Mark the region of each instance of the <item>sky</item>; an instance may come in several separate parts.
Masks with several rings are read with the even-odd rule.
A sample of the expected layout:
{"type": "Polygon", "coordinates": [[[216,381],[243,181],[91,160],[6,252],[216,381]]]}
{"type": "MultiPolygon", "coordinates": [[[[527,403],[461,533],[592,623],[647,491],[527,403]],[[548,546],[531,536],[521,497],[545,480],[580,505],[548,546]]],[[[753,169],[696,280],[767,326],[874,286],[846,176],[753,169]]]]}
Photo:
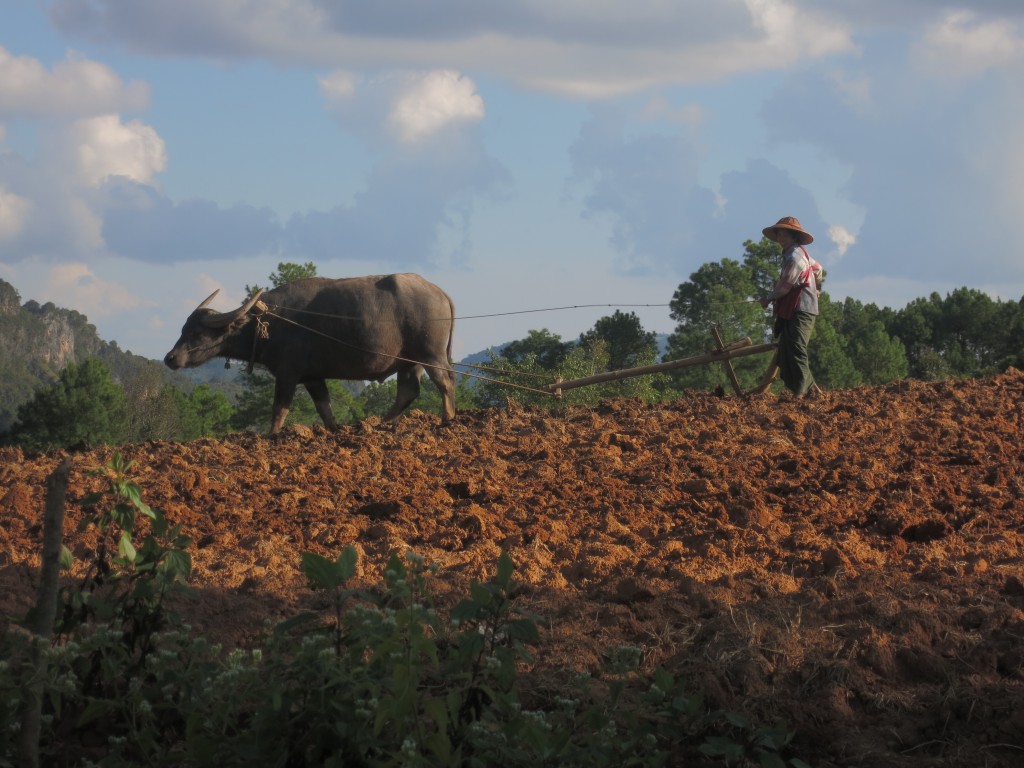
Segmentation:
{"type": "Polygon", "coordinates": [[[1024,249],[1017,227],[1024,210],[1024,3],[1015,0],[503,0],[0,0],[0,275],[28,299],[76,309],[119,347],[158,360],[172,347],[188,314],[215,288],[221,291],[212,306],[224,312],[241,304],[247,285],[265,284],[280,262],[311,263],[328,278],[415,271],[448,291],[456,305],[455,359],[543,328],[571,340],[617,309],[636,312],[647,331],[672,332],[668,305],[676,288],[706,263],[744,257],[743,244],[783,216],[796,216],[816,238],[809,250],[826,268],[828,294],[897,309],[916,299],[966,286],[1006,301],[1024,298],[1024,249]]]}

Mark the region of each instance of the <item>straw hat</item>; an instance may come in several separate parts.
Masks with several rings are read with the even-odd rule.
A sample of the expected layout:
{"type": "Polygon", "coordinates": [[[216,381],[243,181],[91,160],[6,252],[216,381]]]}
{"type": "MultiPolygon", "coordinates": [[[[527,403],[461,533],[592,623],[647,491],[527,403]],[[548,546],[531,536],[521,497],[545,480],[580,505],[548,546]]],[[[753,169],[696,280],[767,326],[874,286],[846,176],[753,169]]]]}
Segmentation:
{"type": "Polygon", "coordinates": [[[792,231],[798,244],[805,245],[812,243],[814,239],[813,235],[803,229],[800,223],[795,217],[788,216],[782,218],[773,226],[767,227],[762,230],[763,235],[769,239],[777,242],[777,229],[786,229],[792,231]]]}

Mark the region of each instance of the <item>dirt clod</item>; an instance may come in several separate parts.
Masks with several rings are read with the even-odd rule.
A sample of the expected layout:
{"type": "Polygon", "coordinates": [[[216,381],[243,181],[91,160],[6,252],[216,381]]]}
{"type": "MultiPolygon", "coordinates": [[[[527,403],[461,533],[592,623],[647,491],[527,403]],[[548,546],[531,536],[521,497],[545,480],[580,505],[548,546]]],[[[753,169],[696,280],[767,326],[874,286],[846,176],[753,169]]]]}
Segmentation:
{"type": "MultiPolygon", "coordinates": [[[[376,584],[392,552],[414,551],[441,569],[433,584],[442,607],[462,597],[471,579],[488,579],[502,548],[511,553],[522,588],[517,592],[522,609],[541,617],[542,639],[531,674],[563,680],[566,669],[597,673],[609,647],[640,647],[646,670],[661,665],[703,693],[708,704],[796,730],[796,753],[817,766],[1017,766],[1024,749],[1024,375],[1013,369],[999,376],[963,382],[903,382],[883,387],[831,392],[802,405],[770,395],[744,399],[700,393],[658,406],[623,399],[549,413],[514,403],[505,411],[468,411],[443,430],[435,417],[411,413],[393,425],[372,420],[331,433],[319,428],[293,428],[274,440],[248,435],[186,443],[152,443],[122,447],[147,503],[159,508],[193,540],[195,600],[179,607],[190,623],[228,647],[258,643],[266,621],[317,607],[298,568],[303,550],[334,557],[349,543],[359,550],[359,579],[376,584]]],[[[35,597],[45,480],[64,455],[24,455],[16,449],[0,449],[0,607],[5,618],[25,611],[35,597]]],[[[66,525],[71,539],[83,512],[75,503],[96,487],[88,471],[110,460],[112,449],[74,453],[66,525]]]]}

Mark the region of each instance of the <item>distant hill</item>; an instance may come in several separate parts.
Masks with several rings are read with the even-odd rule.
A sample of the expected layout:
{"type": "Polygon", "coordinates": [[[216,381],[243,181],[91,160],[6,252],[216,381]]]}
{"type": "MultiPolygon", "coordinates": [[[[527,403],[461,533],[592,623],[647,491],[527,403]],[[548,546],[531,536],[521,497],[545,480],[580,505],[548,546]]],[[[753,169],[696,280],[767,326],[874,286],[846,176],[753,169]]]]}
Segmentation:
{"type": "Polygon", "coordinates": [[[120,349],[116,343],[102,340],[86,317],[75,310],[60,308],[49,302],[41,305],[33,299],[21,304],[21,297],[13,285],[0,279],[0,434],[7,432],[16,419],[18,406],[29,400],[38,389],[51,385],[69,363],[79,363],[96,356],[107,365],[114,379],[123,385],[127,382],[140,386],[161,386],[170,383],[169,372],[162,364],[120,349]]]}
{"type": "Polygon", "coordinates": [[[492,354],[496,355],[500,355],[502,350],[511,342],[505,342],[501,344],[496,345],[472,354],[465,357],[459,362],[467,364],[482,364],[489,361],[492,354]]]}

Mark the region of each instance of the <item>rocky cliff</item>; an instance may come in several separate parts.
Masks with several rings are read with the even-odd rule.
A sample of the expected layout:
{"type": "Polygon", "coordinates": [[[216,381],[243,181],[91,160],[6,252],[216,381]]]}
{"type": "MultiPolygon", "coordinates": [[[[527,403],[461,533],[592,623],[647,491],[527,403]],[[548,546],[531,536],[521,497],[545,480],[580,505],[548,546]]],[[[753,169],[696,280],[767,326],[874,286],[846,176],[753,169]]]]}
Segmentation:
{"type": "Polygon", "coordinates": [[[0,317],[16,315],[20,309],[20,297],[16,289],[11,285],[0,279],[0,317]]]}
{"type": "Polygon", "coordinates": [[[21,305],[21,298],[14,286],[0,279],[0,434],[6,432],[15,420],[18,406],[30,399],[35,391],[54,382],[62,369],[71,363],[79,363],[90,357],[99,356],[114,370],[121,368],[118,359],[126,355],[114,345],[103,341],[85,316],[74,310],[61,308],[51,303],[41,305],[32,299],[21,305]]]}

